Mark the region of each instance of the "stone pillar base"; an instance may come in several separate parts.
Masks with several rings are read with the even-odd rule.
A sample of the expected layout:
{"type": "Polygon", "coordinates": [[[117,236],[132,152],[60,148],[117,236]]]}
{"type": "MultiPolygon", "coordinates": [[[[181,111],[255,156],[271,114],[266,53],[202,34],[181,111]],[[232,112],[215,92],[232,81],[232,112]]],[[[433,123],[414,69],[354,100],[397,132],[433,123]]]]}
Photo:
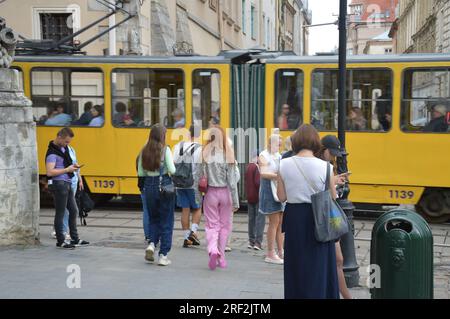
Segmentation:
{"type": "Polygon", "coordinates": [[[19,85],[19,78],[18,71],[9,69],[0,69],[0,246],[13,245],[31,245],[39,243],[39,195],[36,127],[33,118],[31,103],[24,95],[19,85]]]}

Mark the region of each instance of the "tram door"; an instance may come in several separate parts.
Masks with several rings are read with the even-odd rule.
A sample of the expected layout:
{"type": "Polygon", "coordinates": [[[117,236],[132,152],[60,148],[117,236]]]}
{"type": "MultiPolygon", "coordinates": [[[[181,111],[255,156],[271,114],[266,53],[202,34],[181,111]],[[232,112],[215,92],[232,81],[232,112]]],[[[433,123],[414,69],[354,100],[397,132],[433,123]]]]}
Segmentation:
{"type": "Polygon", "coordinates": [[[232,135],[236,157],[238,162],[241,175],[239,186],[239,193],[242,201],[245,194],[245,169],[255,151],[263,146],[265,138],[261,135],[260,128],[264,128],[264,112],[265,106],[264,102],[265,90],[265,65],[261,64],[234,64],[232,67],[232,85],[231,126],[234,130],[233,137],[232,135]]]}

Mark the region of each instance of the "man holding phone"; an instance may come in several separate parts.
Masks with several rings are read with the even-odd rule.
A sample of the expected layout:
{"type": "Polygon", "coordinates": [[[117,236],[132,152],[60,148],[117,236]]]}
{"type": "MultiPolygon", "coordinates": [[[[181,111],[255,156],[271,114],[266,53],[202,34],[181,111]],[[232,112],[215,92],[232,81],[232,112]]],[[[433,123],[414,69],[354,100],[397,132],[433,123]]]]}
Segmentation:
{"type": "Polygon", "coordinates": [[[74,137],[73,131],[69,128],[65,127],[58,132],[55,140],[50,141],[46,155],[46,167],[49,189],[52,193],[54,198],[55,212],[54,226],[56,234],[57,242],[56,247],[64,249],[73,249],[77,246],[84,246],[89,245],[89,242],[80,239],[78,235],[76,222],[78,214],[78,208],[75,199],[75,194],[72,187],[72,180],[75,176],[79,177],[78,172],[80,166],[74,163],[70,155],[69,145],[74,137]],[[71,240],[70,242],[65,242],[64,227],[64,214],[67,207],[69,214],[69,229],[71,240]]]}

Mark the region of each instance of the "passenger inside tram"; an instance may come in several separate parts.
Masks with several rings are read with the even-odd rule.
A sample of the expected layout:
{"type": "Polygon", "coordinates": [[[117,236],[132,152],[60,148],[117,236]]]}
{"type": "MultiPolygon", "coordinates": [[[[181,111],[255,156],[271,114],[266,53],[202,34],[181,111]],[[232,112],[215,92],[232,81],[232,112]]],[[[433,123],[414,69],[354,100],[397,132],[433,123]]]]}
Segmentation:
{"type": "Polygon", "coordinates": [[[380,123],[382,130],[387,131],[389,131],[391,127],[392,123],[392,96],[388,93],[383,95],[382,95],[377,99],[376,106],[376,111],[378,119],[379,124],[380,123]]]}
{"type": "Polygon", "coordinates": [[[288,120],[290,113],[290,106],[287,104],[283,104],[282,108],[281,113],[278,118],[277,125],[278,123],[277,127],[281,130],[287,130],[289,129],[288,120]]]}
{"type": "Polygon", "coordinates": [[[176,128],[183,128],[185,125],[184,113],[180,108],[176,108],[172,113],[173,120],[174,124],[173,127],[176,128]]]}
{"type": "Polygon", "coordinates": [[[295,115],[302,116],[302,95],[299,91],[295,86],[291,86],[290,90],[289,91],[287,99],[287,103],[291,108],[291,115],[295,115]]]}
{"type": "Polygon", "coordinates": [[[449,128],[449,125],[446,117],[448,112],[447,107],[444,103],[440,102],[437,102],[437,103],[431,106],[431,120],[423,129],[424,132],[447,132],[449,128]]]}
{"type": "Polygon", "coordinates": [[[117,102],[115,105],[115,109],[116,113],[113,116],[113,125],[116,126],[124,126],[125,124],[126,111],[126,107],[125,103],[121,102],[117,102]]]}
{"type": "Polygon", "coordinates": [[[90,123],[89,124],[90,127],[99,127],[103,126],[104,122],[104,115],[103,107],[99,105],[95,105],[91,110],[92,115],[93,117],[90,123]]]}
{"type": "Polygon", "coordinates": [[[91,111],[93,104],[91,101],[89,101],[84,104],[84,112],[80,117],[80,118],[72,123],[74,125],[84,126],[88,126],[90,123],[93,117],[91,111]]]}
{"type": "Polygon", "coordinates": [[[49,115],[48,119],[46,120],[44,124],[50,126],[65,126],[69,125],[72,121],[72,117],[68,114],[65,113],[65,103],[63,102],[58,102],[58,104],[53,109],[49,115]]]}
{"type": "Polygon", "coordinates": [[[354,131],[364,131],[368,129],[367,125],[367,121],[362,111],[359,107],[354,107],[350,110],[348,120],[348,129],[354,131]]]}
{"type": "Polygon", "coordinates": [[[128,106],[128,114],[124,116],[124,122],[125,126],[130,127],[137,127],[141,121],[141,117],[140,119],[138,108],[137,105],[132,105],[134,104],[128,106]]]}

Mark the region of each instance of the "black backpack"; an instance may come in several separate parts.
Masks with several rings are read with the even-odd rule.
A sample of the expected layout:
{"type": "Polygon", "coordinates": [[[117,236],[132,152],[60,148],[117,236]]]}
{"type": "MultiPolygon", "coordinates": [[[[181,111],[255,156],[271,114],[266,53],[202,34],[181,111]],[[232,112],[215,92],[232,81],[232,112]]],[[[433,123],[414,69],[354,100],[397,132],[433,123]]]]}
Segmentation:
{"type": "Polygon", "coordinates": [[[76,201],[78,206],[79,212],[80,223],[85,226],[87,225],[86,221],[86,217],[88,217],[88,213],[92,210],[93,210],[95,205],[94,201],[90,198],[87,192],[83,190],[79,190],[76,194],[76,201]]]}
{"type": "Polygon", "coordinates": [[[185,153],[184,150],[184,142],[180,146],[179,157],[180,155],[179,162],[175,164],[176,170],[175,174],[171,176],[175,187],[180,188],[191,188],[194,183],[192,172],[192,160],[196,149],[199,145],[195,143],[188,147],[185,153]],[[190,160],[186,161],[185,155],[188,154],[190,149],[190,160]]]}

